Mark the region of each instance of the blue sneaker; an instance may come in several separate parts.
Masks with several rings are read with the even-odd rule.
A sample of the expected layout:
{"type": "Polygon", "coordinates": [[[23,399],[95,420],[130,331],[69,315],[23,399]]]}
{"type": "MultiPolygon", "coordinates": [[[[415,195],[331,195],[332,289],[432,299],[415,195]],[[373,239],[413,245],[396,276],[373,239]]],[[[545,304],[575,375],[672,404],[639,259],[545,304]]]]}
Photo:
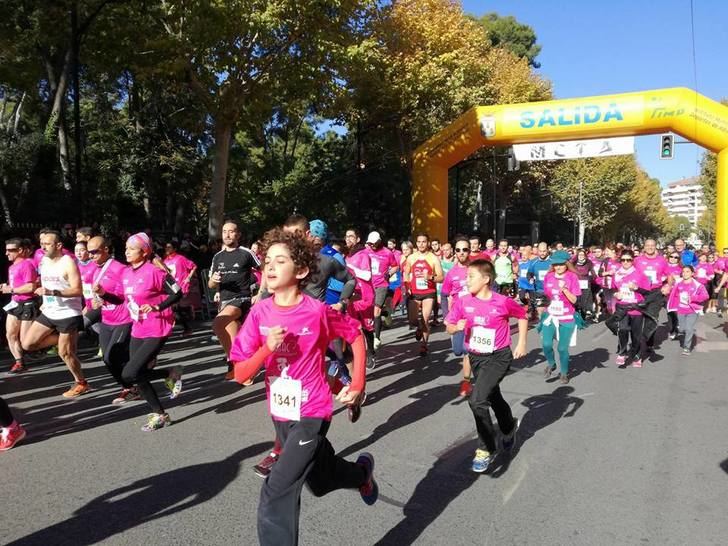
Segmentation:
{"type": "Polygon", "coordinates": [[[492,459],[491,453],[485,450],[480,449],[476,449],[475,456],[472,462],[472,471],[474,472],[481,473],[485,472],[488,468],[492,459]]]}
{"type": "Polygon", "coordinates": [[[359,489],[360,494],[365,504],[372,505],[377,501],[379,492],[377,483],[373,476],[374,464],[374,458],[370,453],[364,452],[359,455],[356,463],[363,466],[367,472],[367,480],[359,489]]]}
{"type": "Polygon", "coordinates": [[[505,451],[512,452],[517,440],[517,433],[520,423],[517,417],[514,421],[514,425],[512,431],[508,434],[502,436],[502,444],[505,451]]]}

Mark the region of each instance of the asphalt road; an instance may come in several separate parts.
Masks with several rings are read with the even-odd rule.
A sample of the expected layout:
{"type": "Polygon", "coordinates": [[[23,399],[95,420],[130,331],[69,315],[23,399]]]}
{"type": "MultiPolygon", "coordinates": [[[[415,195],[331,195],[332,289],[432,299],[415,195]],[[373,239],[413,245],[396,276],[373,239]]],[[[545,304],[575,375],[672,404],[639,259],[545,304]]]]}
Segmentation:
{"type": "MultiPolygon", "coordinates": [[[[487,474],[477,475],[469,469],[476,441],[468,404],[458,396],[460,365],[450,352],[448,338],[441,330],[433,337],[432,354],[427,360],[417,357],[413,335],[402,325],[385,332],[378,367],[369,374],[368,397],[361,420],[352,426],[342,412],[336,414],[329,436],[335,448],[351,459],[364,449],[375,454],[380,501],[368,508],[355,491],[339,491],[319,499],[304,491],[301,518],[301,544],[319,545],[600,544],[727,544],[728,453],[727,336],[715,314],[701,319],[698,348],[690,358],[681,357],[677,343],[663,340],[658,359],[639,370],[614,366],[615,338],[600,324],[581,332],[572,359],[573,378],[568,386],[542,377],[543,363],[535,332],[529,332],[529,353],[502,383],[503,394],[523,423],[514,457],[499,456],[487,474]]],[[[221,349],[209,340],[209,330],[202,324],[191,339],[172,338],[158,365],[185,364],[184,394],[166,404],[175,424],[158,432],[141,433],[146,407],[142,401],[116,408],[109,403],[118,390],[98,359],[86,350],[83,364],[95,391],[75,401],[66,401],[60,395],[70,383],[68,371],[54,359],[45,359],[25,375],[0,377],[0,391],[26,425],[30,436],[13,450],[0,454],[2,479],[0,543],[21,545],[256,544],[256,507],[261,483],[251,468],[272,445],[272,427],[267,417],[261,381],[246,389],[222,381],[221,349]]]]}

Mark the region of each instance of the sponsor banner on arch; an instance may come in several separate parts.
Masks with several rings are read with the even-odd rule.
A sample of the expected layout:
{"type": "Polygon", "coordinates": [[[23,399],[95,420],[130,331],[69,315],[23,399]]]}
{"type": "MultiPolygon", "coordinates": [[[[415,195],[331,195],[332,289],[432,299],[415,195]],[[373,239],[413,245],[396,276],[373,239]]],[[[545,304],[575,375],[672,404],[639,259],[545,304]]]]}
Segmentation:
{"type": "Polygon", "coordinates": [[[527,144],[513,144],[514,157],[519,161],[555,160],[574,159],[592,157],[602,157],[634,154],[634,137],[617,137],[611,138],[527,144]]]}

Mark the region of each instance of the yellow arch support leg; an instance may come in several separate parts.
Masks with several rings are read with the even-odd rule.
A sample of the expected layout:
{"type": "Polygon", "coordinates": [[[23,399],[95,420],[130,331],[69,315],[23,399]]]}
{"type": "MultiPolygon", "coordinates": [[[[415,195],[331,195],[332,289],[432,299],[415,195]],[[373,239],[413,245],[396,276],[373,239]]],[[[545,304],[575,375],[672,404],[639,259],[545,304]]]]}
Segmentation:
{"type": "Polygon", "coordinates": [[[718,153],[716,191],[716,247],[719,252],[728,247],[728,149],[724,149],[718,153]]]}

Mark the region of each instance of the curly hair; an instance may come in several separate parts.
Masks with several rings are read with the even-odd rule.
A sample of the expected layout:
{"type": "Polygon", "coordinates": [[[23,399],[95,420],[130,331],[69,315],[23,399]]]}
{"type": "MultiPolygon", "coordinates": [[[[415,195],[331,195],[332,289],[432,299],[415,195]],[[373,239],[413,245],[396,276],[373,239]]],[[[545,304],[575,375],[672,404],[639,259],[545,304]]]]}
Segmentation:
{"type": "Polygon", "coordinates": [[[284,245],[288,248],[297,271],[308,268],[309,272],[308,275],[299,281],[299,286],[303,287],[309,282],[313,275],[318,272],[318,253],[311,242],[300,232],[293,233],[287,232],[280,228],[273,228],[264,234],[261,244],[261,255],[265,255],[270,247],[276,244],[280,244],[284,245]]]}

